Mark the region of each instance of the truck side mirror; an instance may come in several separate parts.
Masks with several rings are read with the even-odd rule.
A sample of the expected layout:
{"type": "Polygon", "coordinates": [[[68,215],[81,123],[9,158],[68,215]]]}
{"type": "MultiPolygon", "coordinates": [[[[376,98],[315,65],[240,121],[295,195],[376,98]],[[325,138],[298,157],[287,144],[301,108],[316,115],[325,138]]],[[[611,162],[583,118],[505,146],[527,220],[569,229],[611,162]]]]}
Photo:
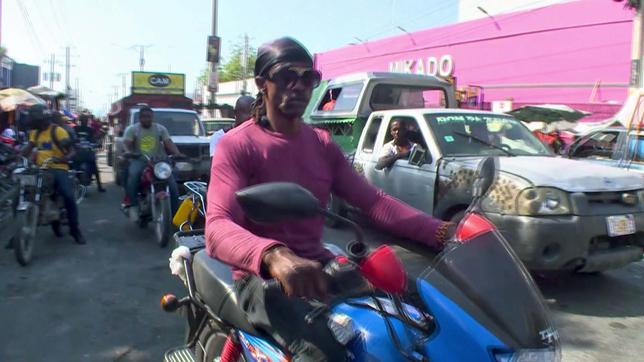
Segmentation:
{"type": "Polygon", "coordinates": [[[432,161],[427,159],[427,154],[428,156],[427,150],[425,150],[419,147],[416,147],[412,152],[410,155],[408,163],[411,165],[417,166],[419,167],[426,163],[430,163],[432,161]]]}

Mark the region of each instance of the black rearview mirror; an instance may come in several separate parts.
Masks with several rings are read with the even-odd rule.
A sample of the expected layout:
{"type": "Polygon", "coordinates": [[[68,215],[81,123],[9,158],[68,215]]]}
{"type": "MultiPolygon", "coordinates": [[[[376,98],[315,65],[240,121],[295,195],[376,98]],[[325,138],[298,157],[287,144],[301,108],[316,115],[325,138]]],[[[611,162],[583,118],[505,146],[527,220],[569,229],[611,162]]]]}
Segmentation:
{"type": "Polygon", "coordinates": [[[279,182],[272,182],[251,186],[236,192],[236,198],[248,218],[256,222],[263,223],[270,223],[294,219],[300,219],[314,217],[320,214],[321,209],[319,200],[309,191],[301,186],[293,183],[279,182]]]}
{"type": "Polygon", "coordinates": [[[419,147],[416,147],[412,152],[410,155],[408,163],[411,165],[417,166],[419,167],[426,163],[426,157],[427,151],[419,147]]]}
{"type": "Polygon", "coordinates": [[[498,170],[497,163],[497,159],[493,157],[487,157],[479,164],[477,174],[478,176],[474,183],[474,188],[473,193],[475,197],[481,197],[486,194],[486,193],[493,184],[496,179],[497,171],[498,170]]]}

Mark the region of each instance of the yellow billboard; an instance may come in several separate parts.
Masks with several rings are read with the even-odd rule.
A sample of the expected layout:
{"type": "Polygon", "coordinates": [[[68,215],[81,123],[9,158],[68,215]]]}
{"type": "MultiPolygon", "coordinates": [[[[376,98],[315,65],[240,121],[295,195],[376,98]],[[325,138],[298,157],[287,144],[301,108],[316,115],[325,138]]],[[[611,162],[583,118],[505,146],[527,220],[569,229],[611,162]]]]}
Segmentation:
{"type": "Polygon", "coordinates": [[[185,74],[152,72],[132,72],[132,94],[153,94],[176,95],[185,95],[185,74]]]}

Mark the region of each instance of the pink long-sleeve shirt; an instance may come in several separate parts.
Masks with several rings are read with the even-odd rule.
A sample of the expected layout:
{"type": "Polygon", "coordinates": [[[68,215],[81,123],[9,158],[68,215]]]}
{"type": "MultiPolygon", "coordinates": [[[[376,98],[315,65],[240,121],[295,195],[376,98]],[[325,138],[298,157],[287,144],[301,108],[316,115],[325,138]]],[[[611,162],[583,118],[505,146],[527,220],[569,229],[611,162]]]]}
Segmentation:
{"type": "Polygon", "coordinates": [[[250,120],[227,133],[219,142],[211,167],[211,175],[207,198],[206,243],[208,254],[232,266],[235,279],[249,273],[261,276],[262,256],[265,250],[277,245],[285,245],[301,257],[322,261],[329,260],[332,256],[321,242],[324,220],[322,216],[306,219],[267,225],[256,224],[246,218],[235,197],[235,192],[248,186],[269,182],[293,182],[305,187],[325,205],[331,192],[360,209],[379,227],[395,235],[438,247],[435,235],[441,222],[389,196],[369,183],[354,171],[328,133],[303,124],[296,135],[289,136],[269,130],[250,120]]]}

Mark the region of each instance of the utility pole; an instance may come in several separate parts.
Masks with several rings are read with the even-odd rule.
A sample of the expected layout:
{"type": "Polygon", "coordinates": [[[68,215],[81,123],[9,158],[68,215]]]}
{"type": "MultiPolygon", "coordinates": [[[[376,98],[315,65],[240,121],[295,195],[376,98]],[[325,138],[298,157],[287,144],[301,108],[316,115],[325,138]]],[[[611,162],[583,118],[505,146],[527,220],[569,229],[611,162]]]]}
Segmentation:
{"type": "MultiPolygon", "coordinates": [[[[218,63],[212,62],[210,68],[209,84],[210,96],[210,104],[214,105],[216,101],[217,73],[218,63]]],[[[216,37],[217,33],[217,12],[218,4],[217,0],[213,0],[212,5],[212,24],[211,35],[216,37]]],[[[213,107],[212,112],[212,117],[215,117],[215,110],[213,107]]]]}
{"type": "Polygon", "coordinates": [[[246,95],[247,93],[247,80],[248,72],[249,46],[249,39],[247,34],[244,34],[244,48],[241,61],[242,61],[241,67],[242,71],[242,95],[246,95]]]}
{"type": "Polygon", "coordinates": [[[140,59],[139,63],[140,67],[140,71],[144,71],[145,60],[144,53],[144,48],[146,48],[142,45],[140,45],[140,59]]]}
{"type": "Polygon", "coordinates": [[[69,104],[70,82],[70,47],[68,46],[67,45],[66,50],[65,75],[65,107],[68,111],[69,109],[69,104]]]}
{"type": "Polygon", "coordinates": [[[49,75],[50,87],[52,89],[54,89],[54,79],[55,61],[55,53],[52,53],[51,55],[50,66],[50,71],[49,75]]]}
{"type": "Polygon", "coordinates": [[[129,73],[119,73],[116,75],[121,77],[122,98],[123,97],[127,96],[126,78],[128,74],[129,73]]]}

